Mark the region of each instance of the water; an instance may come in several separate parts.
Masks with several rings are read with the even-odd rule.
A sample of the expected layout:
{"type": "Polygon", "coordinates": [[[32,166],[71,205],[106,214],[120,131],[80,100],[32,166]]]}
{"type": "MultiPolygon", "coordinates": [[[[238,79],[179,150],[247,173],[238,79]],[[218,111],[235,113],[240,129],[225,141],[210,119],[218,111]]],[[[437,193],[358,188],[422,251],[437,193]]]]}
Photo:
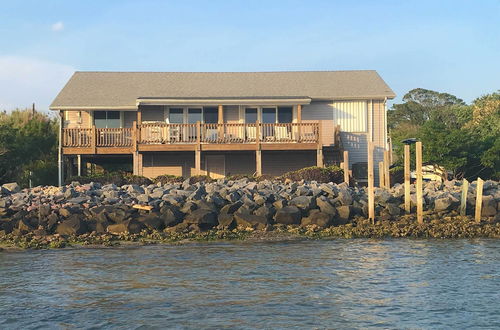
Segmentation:
{"type": "Polygon", "coordinates": [[[213,243],[178,246],[155,246],[101,249],[69,249],[44,251],[0,252],[0,328],[166,328],[363,328],[370,327],[393,328],[500,328],[500,240],[401,240],[347,240],[258,243],[213,243]]]}

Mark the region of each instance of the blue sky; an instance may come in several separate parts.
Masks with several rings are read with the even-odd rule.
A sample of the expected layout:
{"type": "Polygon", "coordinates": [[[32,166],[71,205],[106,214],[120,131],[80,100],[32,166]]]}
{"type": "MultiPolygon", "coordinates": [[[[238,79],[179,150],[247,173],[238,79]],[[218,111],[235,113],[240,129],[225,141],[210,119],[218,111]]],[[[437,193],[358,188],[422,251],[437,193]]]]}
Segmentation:
{"type": "Polygon", "coordinates": [[[500,0],[455,1],[269,1],[124,1],[113,0],[101,1],[0,1],[0,109],[24,107],[34,102],[44,111],[75,70],[118,71],[248,71],[376,69],[398,95],[397,101],[410,89],[420,87],[451,93],[469,102],[480,95],[500,89],[500,0]]]}

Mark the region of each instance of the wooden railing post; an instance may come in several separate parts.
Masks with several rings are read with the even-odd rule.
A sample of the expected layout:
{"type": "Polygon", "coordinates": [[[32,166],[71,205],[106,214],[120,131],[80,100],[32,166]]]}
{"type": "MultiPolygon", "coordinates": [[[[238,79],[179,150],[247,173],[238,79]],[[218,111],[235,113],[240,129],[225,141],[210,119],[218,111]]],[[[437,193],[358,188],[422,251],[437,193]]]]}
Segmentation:
{"type": "Polygon", "coordinates": [[[133,121],[132,130],[132,137],[131,135],[133,151],[137,151],[137,143],[138,139],[137,134],[137,122],[135,121],[133,121]]]}
{"type": "Polygon", "coordinates": [[[302,115],[301,117],[302,109],[302,105],[298,104],[300,105],[297,105],[297,123],[298,129],[297,127],[298,134],[298,138],[297,142],[301,142],[302,138],[302,134],[301,136],[302,130],[301,126],[302,120],[302,115]]]}
{"type": "Polygon", "coordinates": [[[477,179],[476,188],[476,203],[475,216],[475,220],[477,223],[481,222],[482,206],[483,186],[483,181],[482,179],[478,177],[477,179]]]}
{"type": "Polygon", "coordinates": [[[97,135],[96,128],[93,124],[91,134],[91,145],[92,153],[96,154],[97,139],[97,135]]]}
{"type": "Polygon", "coordinates": [[[410,186],[410,171],[411,173],[410,164],[410,145],[406,144],[404,147],[404,182],[405,200],[404,198],[405,204],[405,209],[406,213],[410,213],[411,211],[411,207],[410,186]]]}
{"type": "Polygon", "coordinates": [[[416,142],[416,184],[417,206],[417,222],[422,225],[423,221],[423,184],[422,161],[422,142],[418,141],[420,142],[416,142]]]}
{"type": "Polygon", "coordinates": [[[195,171],[196,175],[201,175],[201,125],[200,121],[196,121],[196,136],[195,157],[195,171]]]}

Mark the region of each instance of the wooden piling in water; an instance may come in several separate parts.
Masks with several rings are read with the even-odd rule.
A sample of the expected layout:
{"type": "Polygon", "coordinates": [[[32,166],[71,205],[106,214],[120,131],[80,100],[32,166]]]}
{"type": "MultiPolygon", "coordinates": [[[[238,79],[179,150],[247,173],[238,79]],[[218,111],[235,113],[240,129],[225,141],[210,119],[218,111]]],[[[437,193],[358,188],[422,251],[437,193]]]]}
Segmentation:
{"type": "Polygon", "coordinates": [[[460,211],[460,215],[465,216],[466,214],[467,195],[468,191],[469,184],[468,180],[464,178],[462,183],[461,200],[460,211]]]}
{"type": "Polygon", "coordinates": [[[405,197],[404,201],[405,205],[405,210],[408,215],[411,211],[411,206],[410,185],[410,175],[411,171],[410,164],[410,145],[405,145],[404,148],[404,185],[405,197]]]}
{"type": "Polygon", "coordinates": [[[480,178],[477,179],[476,190],[476,202],[475,217],[475,221],[479,223],[481,220],[482,206],[483,186],[483,180],[480,178]]]}
{"type": "Polygon", "coordinates": [[[423,221],[423,184],[422,161],[422,144],[420,141],[416,143],[416,184],[417,206],[417,222],[422,225],[423,221]]]}
{"type": "Polygon", "coordinates": [[[373,142],[369,140],[368,145],[368,181],[368,208],[369,218],[372,222],[373,224],[375,221],[375,216],[374,193],[374,174],[373,153],[374,149],[373,142]]]}

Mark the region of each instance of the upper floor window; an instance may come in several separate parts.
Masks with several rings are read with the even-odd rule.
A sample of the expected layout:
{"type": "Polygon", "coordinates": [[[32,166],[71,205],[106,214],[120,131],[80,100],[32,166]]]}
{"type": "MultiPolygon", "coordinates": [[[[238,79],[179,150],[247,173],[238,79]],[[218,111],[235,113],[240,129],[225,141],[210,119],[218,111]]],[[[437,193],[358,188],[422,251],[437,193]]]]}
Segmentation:
{"type": "Polygon", "coordinates": [[[96,128],[120,128],[121,126],[121,112],[119,111],[94,111],[94,124],[96,128]]]}
{"type": "Polygon", "coordinates": [[[183,108],[170,108],[169,111],[169,123],[172,124],[183,124],[184,120],[183,108]]]}
{"type": "Polygon", "coordinates": [[[245,123],[256,123],[257,119],[257,108],[246,108],[245,111],[245,123]]]}

